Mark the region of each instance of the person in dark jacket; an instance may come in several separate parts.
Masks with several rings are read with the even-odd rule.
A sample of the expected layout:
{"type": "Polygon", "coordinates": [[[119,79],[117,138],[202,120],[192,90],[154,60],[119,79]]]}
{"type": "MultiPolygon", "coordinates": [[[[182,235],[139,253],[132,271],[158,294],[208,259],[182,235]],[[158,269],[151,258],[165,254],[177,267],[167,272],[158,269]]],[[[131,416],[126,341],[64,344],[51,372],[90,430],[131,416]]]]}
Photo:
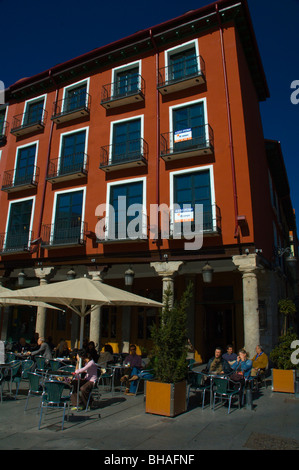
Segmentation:
{"type": "Polygon", "coordinates": [[[223,374],[227,374],[231,373],[231,369],[229,364],[228,363],[222,356],[222,348],[220,347],[216,347],[215,351],[215,355],[208,361],[207,368],[207,372],[211,374],[215,374],[218,375],[223,374]]]}
{"type": "Polygon", "coordinates": [[[48,362],[51,358],[52,360],[52,355],[51,350],[48,344],[46,343],[44,338],[42,337],[40,337],[37,342],[38,346],[38,349],[34,351],[31,351],[31,355],[32,357],[37,356],[43,356],[48,362]]]}

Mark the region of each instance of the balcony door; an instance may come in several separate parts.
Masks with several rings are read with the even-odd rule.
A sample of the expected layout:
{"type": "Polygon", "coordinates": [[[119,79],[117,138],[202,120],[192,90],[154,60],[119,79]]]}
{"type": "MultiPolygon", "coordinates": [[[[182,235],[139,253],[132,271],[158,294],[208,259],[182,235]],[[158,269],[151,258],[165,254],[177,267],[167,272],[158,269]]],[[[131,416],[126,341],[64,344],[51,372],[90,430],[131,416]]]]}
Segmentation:
{"type": "Polygon", "coordinates": [[[12,203],[10,207],[9,221],[8,226],[6,239],[5,246],[5,250],[14,250],[25,249],[28,247],[29,239],[29,234],[33,200],[29,199],[24,201],[12,203]]]}
{"type": "Polygon", "coordinates": [[[141,119],[135,119],[119,123],[115,123],[113,126],[113,137],[112,160],[112,164],[115,163],[130,161],[135,159],[140,156],[141,152],[141,119]]]}
{"type": "Polygon", "coordinates": [[[38,101],[34,101],[27,104],[26,111],[24,117],[23,125],[25,126],[38,123],[42,121],[43,113],[44,100],[40,100],[38,101]]]}
{"type": "Polygon", "coordinates": [[[192,105],[180,107],[173,109],[173,146],[174,152],[187,151],[196,148],[200,148],[206,145],[205,130],[205,118],[203,101],[192,105]]]}
{"type": "Polygon", "coordinates": [[[114,97],[120,97],[128,95],[132,93],[136,93],[139,88],[139,67],[135,67],[133,68],[121,71],[116,74],[116,78],[114,86],[115,86],[114,91],[114,97]]]}
{"type": "Polygon", "coordinates": [[[78,243],[81,237],[82,225],[83,191],[71,191],[57,195],[56,206],[54,230],[53,245],[78,243]]]}
{"type": "MultiPolygon", "coordinates": [[[[128,211],[129,207],[134,204],[143,204],[143,182],[135,182],[131,183],[111,186],[110,199],[110,203],[114,210],[115,218],[114,222],[115,224],[115,239],[124,239],[128,237],[127,229],[128,225],[135,217],[136,216],[129,216],[128,211]],[[123,203],[118,198],[125,198],[123,203]]],[[[138,222],[135,228],[136,233],[142,233],[142,228],[138,222]]],[[[113,234],[112,225],[110,223],[109,228],[109,239],[113,234]]],[[[138,214],[136,217],[141,217],[142,221],[142,215],[138,214]]]]}
{"type": "Polygon", "coordinates": [[[86,135],[86,130],[65,135],[63,137],[62,144],[62,148],[60,158],[59,171],[59,175],[63,175],[76,172],[81,170],[84,166],[85,147],[86,135]]]}
{"type": "Polygon", "coordinates": [[[86,82],[85,84],[78,86],[74,88],[71,88],[66,91],[66,95],[63,112],[67,113],[70,112],[83,108],[86,106],[86,101],[87,87],[86,82]]]}
{"type": "Polygon", "coordinates": [[[198,66],[195,48],[190,49],[186,50],[170,55],[169,60],[169,81],[171,82],[183,80],[195,75],[198,73],[198,66]]]}
{"type": "Polygon", "coordinates": [[[36,152],[36,145],[31,145],[18,150],[15,173],[14,185],[20,185],[28,183],[32,181],[34,173],[34,167],[36,152]]]}

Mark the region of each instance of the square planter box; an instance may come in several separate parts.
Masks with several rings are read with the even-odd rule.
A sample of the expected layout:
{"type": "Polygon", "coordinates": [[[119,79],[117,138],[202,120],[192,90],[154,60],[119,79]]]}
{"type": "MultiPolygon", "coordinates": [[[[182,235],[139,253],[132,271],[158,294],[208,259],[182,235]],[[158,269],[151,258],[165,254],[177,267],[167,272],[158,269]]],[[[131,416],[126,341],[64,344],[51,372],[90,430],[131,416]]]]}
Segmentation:
{"type": "Polygon", "coordinates": [[[147,381],[146,388],[146,412],[166,416],[173,417],[186,411],[186,381],[173,384],[169,384],[152,381],[147,381]]]}
{"type": "Polygon", "coordinates": [[[290,393],[295,393],[295,389],[296,371],[294,370],[288,370],[272,369],[272,389],[273,391],[290,393]]]}

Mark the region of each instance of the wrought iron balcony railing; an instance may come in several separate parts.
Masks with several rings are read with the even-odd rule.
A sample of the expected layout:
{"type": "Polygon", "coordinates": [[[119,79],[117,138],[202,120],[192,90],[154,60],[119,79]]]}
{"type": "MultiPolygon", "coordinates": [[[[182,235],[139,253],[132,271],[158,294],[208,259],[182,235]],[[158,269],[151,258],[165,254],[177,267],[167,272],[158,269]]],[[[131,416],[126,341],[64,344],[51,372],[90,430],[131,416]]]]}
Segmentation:
{"type": "Polygon", "coordinates": [[[53,105],[53,111],[51,119],[57,123],[62,123],[71,120],[86,116],[90,114],[91,97],[85,90],[81,90],[75,95],[56,101],[53,105]]]}
{"type": "Polygon", "coordinates": [[[83,152],[80,152],[69,155],[62,156],[58,158],[50,160],[48,165],[47,178],[51,183],[64,181],[72,179],[81,178],[86,176],[88,172],[88,155],[83,152]]]}
{"type": "Polygon", "coordinates": [[[165,161],[199,155],[214,153],[214,135],[213,130],[209,124],[181,130],[176,132],[170,132],[161,134],[161,144],[160,155],[165,161]]]}
{"type": "Polygon", "coordinates": [[[216,235],[221,233],[221,212],[219,207],[215,204],[211,205],[211,206],[203,208],[203,216],[202,225],[197,221],[194,220],[184,224],[184,222],[176,221],[175,215],[173,212],[170,222],[170,235],[174,238],[184,238],[184,235],[199,234],[202,230],[203,236],[208,235],[216,235]],[[181,233],[181,237],[179,236],[181,233]]]}
{"type": "Polygon", "coordinates": [[[47,112],[45,109],[41,109],[39,112],[33,113],[29,111],[18,115],[14,116],[11,130],[11,134],[18,136],[31,133],[38,131],[43,130],[46,124],[47,116],[47,112]]]}
{"type": "Polygon", "coordinates": [[[142,166],[146,166],[148,158],[148,145],[146,141],[142,138],[139,139],[131,140],[121,143],[108,145],[101,148],[100,165],[100,169],[103,169],[105,171],[110,171],[117,170],[123,168],[142,166]]]}
{"type": "Polygon", "coordinates": [[[161,94],[165,94],[177,91],[201,84],[206,82],[205,73],[205,63],[201,55],[196,57],[187,57],[176,63],[159,69],[158,74],[158,88],[161,94]]]}
{"type": "Polygon", "coordinates": [[[39,176],[40,171],[38,167],[34,165],[30,165],[24,168],[16,168],[12,170],[8,170],[4,172],[2,184],[2,190],[8,192],[12,192],[21,190],[25,189],[36,188],[38,184],[39,176]]]}
{"type": "Polygon", "coordinates": [[[81,220],[81,217],[72,217],[74,218],[56,221],[54,224],[42,225],[41,236],[42,240],[41,245],[50,248],[52,247],[67,246],[79,246],[85,244],[86,238],[87,223],[81,220]]]}
{"type": "Polygon", "coordinates": [[[114,82],[109,84],[103,85],[102,89],[101,98],[101,105],[108,109],[115,107],[133,103],[145,100],[145,82],[142,76],[139,74],[124,82],[114,82]]]}
{"type": "Polygon", "coordinates": [[[0,253],[5,254],[26,252],[30,252],[30,243],[33,238],[33,232],[26,227],[27,226],[14,226],[13,231],[10,231],[0,234],[0,253]]]}
{"type": "Polygon", "coordinates": [[[148,239],[148,223],[149,217],[145,211],[140,212],[140,213],[133,217],[134,222],[132,225],[132,218],[130,218],[125,214],[120,214],[118,220],[114,220],[114,217],[107,220],[105,226],[102,233],[98,232],[97,235],[97,243],[132,242],[136,242],[143,241],[148,239]]]}

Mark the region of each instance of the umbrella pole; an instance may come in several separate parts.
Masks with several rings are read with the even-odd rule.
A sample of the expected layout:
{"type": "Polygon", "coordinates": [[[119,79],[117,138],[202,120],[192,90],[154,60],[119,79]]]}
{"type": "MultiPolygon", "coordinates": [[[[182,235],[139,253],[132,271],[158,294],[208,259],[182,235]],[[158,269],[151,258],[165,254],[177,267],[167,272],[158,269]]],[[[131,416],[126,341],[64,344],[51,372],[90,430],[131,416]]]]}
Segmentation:
{"type": "Polygon", "coordinates": [[[81,316],[80,321],[80,349],[84,348],[83,347],[83,343],[84,329],[84,316],[81,316]]]}

